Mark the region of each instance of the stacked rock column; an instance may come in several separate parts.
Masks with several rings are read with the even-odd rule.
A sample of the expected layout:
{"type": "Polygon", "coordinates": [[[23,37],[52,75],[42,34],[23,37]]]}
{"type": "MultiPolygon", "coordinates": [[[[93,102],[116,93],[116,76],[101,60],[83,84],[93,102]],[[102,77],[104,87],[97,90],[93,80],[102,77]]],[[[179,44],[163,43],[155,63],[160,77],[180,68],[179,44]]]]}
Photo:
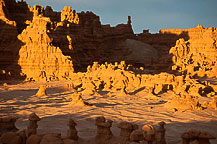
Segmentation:
{"type": "Polygon", "coordinates": [[[34,134],[37,134],[37,129],[38,127],[37,122],[41,120],[35,113],[32,113],[29,117],[29,123],[27,129],[27,137],[29,137],[34,134]]]}

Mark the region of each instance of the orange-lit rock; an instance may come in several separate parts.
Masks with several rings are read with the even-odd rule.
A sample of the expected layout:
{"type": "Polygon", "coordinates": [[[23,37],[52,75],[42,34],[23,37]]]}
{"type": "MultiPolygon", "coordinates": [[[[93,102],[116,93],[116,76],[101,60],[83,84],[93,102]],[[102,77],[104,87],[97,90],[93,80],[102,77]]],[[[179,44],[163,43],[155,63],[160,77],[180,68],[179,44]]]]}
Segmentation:
{"type": "Polygon", "coordinates": [[[217,97],[213,97],[211,101],[208,106],[209,107],[214,109],[217,110],[217,97]]]}
{"type": "Polygon", "coordinates": [[[184,41],[184,39],[181,39],[176,42],[176,46],[171,48],[170,53],[174,55],[172,59],[174,64],[176,64],[172,67],[177,67],[173,69],[175,70],[181,71],[185,71],[189,74],[193,76],[196,75],[200,77],[208,76],[209,77],[216,77],[216,62],[217,57],[216,52],[217,54],[215,42],[216,37],[211,36],[209,32],[205,32],[201,34],[201,38],[195,39],[191,39],[188,41],[184,41]]]}
{"type": "Polygon", "coordinates": [[[47,86],[45,85],[41,85],[37,93],[36,92],[36,96],[40,96],[38,97],[43,96],[47,96],[46,90],[47,86]]]}
{"type": "Polygon", "coordinates": [[[196,97],[188,95],[174,95],[170,101],[165,104],[165,107],[168,109],[176,111],[180,111],[182,112],[188,110],[202,110],[201,104],[199,102],[198,97],[196,97]]]}
{"type": "Polygon", "coordinates": [[[71,99],[72,99],[71,103],[70,104],[74,106],[84,106],[88,104],[88,103],[83,100],[82,95],[82,94],[77,92],[76,90],[72,95],[71,99]]]}
{"type": "Polygon", "coordinates": [[[71,23],[79,24],[79,19],[78,15],[75,10],[71,10],[71,9],[70,5],[69,7],[65,6],[61,13],[61,21],[67,21],[71,23]]]}
{"type": "Polygon", "coordinates": [[[21,33],[18,37],[20,40],[26,43],[24,46],[22,46],[19,52],[20,57],[18,62],[21,67],[22,72],[28,77],[26,78],[30,80],[43,81],[41,80],[47,81],[66,78],[73,72],[73,65],[71,61],[70,62],[70,57],[64,56],[60,48],[58,47],[52,46],[52,39],[49,35],[49,28],[52,24],[52,23],[49,18],[38,16],[34,16],[32,23],[21,33]]]}

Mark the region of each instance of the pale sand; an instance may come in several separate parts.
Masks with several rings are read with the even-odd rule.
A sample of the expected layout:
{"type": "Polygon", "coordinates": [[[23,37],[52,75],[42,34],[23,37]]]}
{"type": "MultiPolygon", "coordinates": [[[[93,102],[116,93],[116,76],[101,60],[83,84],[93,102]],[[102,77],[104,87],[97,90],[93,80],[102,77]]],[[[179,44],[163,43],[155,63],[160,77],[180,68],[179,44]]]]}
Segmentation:
{"type": "MultiPolygon", "coordinates": [[[[150,124],[157,125],[158,122],[163,121],[167,123],[166,128],[166,139],[168,144],[176,144],[181,142],[180,134],[190,128],[206,131],[217,137],[217,111],[213,109],[208,109],[200,111],[195,111],[175,112],[169,111],[164,107],[164,103],[170,98],[171,93],[162,94],[160,98],[148,100],[147,95],[147,90],[143,88],[137,91],[129,93],[131,95],[122,96],[117,92],[98,92],[101,93],[92,96],[86,95],[82,96],[85,101],[94,105],[92,106],[86,106],[82,107],[70,105],[70,98],[73,92],[72,91],[63,89],[63,86],[70,81],[57,81],[46,83],[49,87],[47,90],[47,96],[41,97],[35,96],[40,85],[44,83],[40,82],[24,82],[10,81],[7,86],[0,85],[0,115],[15,115],[20,117],[16,123],[17,128],[21,129],[25,129],[28,123],[28,115],[34,111],[42,120],[38,123],[39,125],[38,132],[56,132],[66,135],[68,118],[73,118],[78,124],[77,128],[80,137],[85,138],[89,138],[94,137],[96,132],[95,119],[98,116],[104,116],[114,121],[112,129],[114,135],[119,136],[119,130],[116,125],[121,121],[126,121],[135,123],[141,126],[145,124],[150,124]]],[[[213,140],[211,144],[216,144],[217,140],[213,140]]],[[[201,98],[202,101],[210,98],[201,98]]]]}

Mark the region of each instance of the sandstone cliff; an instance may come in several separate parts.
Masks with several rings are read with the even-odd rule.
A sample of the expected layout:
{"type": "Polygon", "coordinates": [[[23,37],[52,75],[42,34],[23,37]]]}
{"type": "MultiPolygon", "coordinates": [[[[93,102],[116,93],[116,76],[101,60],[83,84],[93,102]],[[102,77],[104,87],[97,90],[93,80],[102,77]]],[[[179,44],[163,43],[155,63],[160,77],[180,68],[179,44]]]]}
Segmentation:
{"type": "Polygon", "coordinates": [[[10,16],[10,9],[7,8],[10,7],[6,4],[10,2],[8,1],[0,1],[0,45],[0,79],[4,79],[12,77],[18,77],[20,72],[20,67],[17,63],[19,47],[24,44],[23,43],[17,39],[18,32],[17,25],[12,16],[10,16]]]}
{"type": "Polygon", "coordinates": [[[189,29],[178,29],[162,30],[157,34],[151,34],[147,31],[137,35],[133,33],[130,16],[126,24],[119,24],[114,27],[107,25],[102,25],[98,16],[91,12],[83,12],[78,13],[70,7],[65,6],[61,12],[54,12],[50,6],[45,7],[38,5],[31,7],[25,2],[17,2],[14,0],[1,0],[0,7],[0,34],[1,38],[0,43],[0,61],[1,79],[11,76],[24,76],[29,80],[47,80],[45,81],[64,79],[70,79],[73,73],[86,71],[87,66],[96,61],[101,64],[107,62],[112,63],[124,61],[128,64],[138,67],[143,67],[147,70],[148,69],[154,70],[154,73],[167,72],[172,69],[181,72],[188,71],[193,75],[203,76],[204,72],[208,76],[215,76],[216,70],[216,38],[217,40],[216,28],[203,28],[200,24],[198,27],[189,29]],[[185,39],[177,41],[181,38],[185,39]]]}
{"type": "Polygon", "coordinates": [[[172,68],[173,70],[177,70],[181,72],[185,72],[193,76],[196,75],[202,77],[206,76],[211,77],[217,77],[217,62],[216,64],[217,56],[217,46],[216,42],[217,38],[217,32],[216,28],[203,28],[202,26],[198,26],[198,27],[193,29],[189,29],[189,38],[191,38],[187,41],[184,41],[184,39],[181,39],[177,41],[175,46],[170,49],[170,53],[173,55],[172,60],[174,64],[172,68]]]}
{"type": "MultiPolygon", "coordinates": [[[[202,63],[201,58],[199,57],[204,57],[200,55],[205,55],[206,58],[211,60],[205,60],[205,61],[210,64],[207,65],[213,65],[210,67],[216,67],[211,63],[215,63],[216,57],[216,46],[215,42],[217,38],[217,33],[216,28],[212,27],[208,28],[203,28],[202,24],[197,26],[198,27],[187,29],[162,29],[159,33],[153,34],[150,33],[146,30],[142,33],[138,35],[137,39],[151,45],[156,49],[157,49],[161,56],[160,60],[153,62],[155,63],[154,67],[158,67],[158,69],[167,68],[163,70],[169,71],[167,70],[172,68],[169,67],[172,66],[174,62],[175,57],[178,59],[180,59],[176,57],[181,57],[182,57],[182,63],[180,60],[178,64],[175,62],[178,65],[186,65],[186,66],[190,65],[191,67],[190,63],[183,62],[185,61],[189,61],[191,59],[190,56],[193,52],[194,58],[196,60],[198,56],[198,60],[196,61],[201,61],[201,62],[198,63],[202,63]],[[189,41],[185,43],[190,50],[191,48],[188,58],[184,56],[181,56],[180,55],[185,55],[187,54],[181,54],[182,50],[184,53],[185,49],[187,52],[187,48],[183,48],[180,46],[183,41],[189,41]],[[174,52],[180,50],[179,56],[176,56],[178,52],[174,52]],[[172,60],[173,53],[175,56],[172,60]],[[171,48],[175,46],[177,48],[171,48]],[[181,37],[183,40],[180,41],[181,37]],[[206,56],[210,56],[209,58],[206,56]]],[[[183,72],[185,69],[187,68],[183,68],[183,72]]],[[[198,62],[193,62],[196,63],[198,62]]]]}
{"type": "MultiPolygon", "coordinates": [[[[146,64],[151,64],[153,60],[158,58],[158,52],[152,47],[135,40],[135,36],[132,29],[130,17],[129,16],[127,24],[120,24],[114,27],[107,25],[102,25],[98,16],[90,11],[78,13],[70,7],[66,7],[60,12],[54,12],[50,6],[45,7],[38,5],[31,7],[26,4],[26,2],[17,2],[14,0],[9,1],[2,1],[2,8],[1,13],[2,17],[9,17],[11,22],[13,24],[13,30],[8,29],[10,34],[14,33],[15,43],[20,42],[23,44],[16,46],[16,52],[12,58],[6,58],[15,61],[10,64],[13,65],[19,65],[19,73],[25,76],[29,80],[46,80],[46,81],[66,78],[70,78],[71,73],[81,71],[86,71],[86,67],[96,61],[100,63],[109,62],[115,63],[124,60],[128,63],[143,66],[146,64]],[[142,49],[142,53],[138,52],[142,49]]],[[[14,53],[14,47],[8,50],[8,53],[14,53]]],[[[4,49],[2,44],[0,46],[0,50],[4,49]]],[[[5,64],[5,63],[2,59],[2,63],[5,64]]]]}

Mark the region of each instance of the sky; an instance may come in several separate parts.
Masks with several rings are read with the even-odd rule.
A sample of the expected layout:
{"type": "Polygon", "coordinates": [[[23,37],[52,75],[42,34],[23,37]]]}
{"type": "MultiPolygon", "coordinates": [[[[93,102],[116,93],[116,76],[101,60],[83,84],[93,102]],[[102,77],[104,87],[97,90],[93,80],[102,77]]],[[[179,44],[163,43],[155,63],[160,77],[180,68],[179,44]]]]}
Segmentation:
{"type": "Polygon", "coordinates": [[[217,27],[217,0],[26,0],[29,5],[32,6],[36,4],[47,6],[47,5],[52,6],[53,10],[57,11],[61,11],[65,6],[70,6],[78,12],[85,11],[91,11],[99,16],[102,24],[110,24],[113,26],[123,23],[127,23],[127,17],[131,16],[132,21],[133,29],[135,33],[141,33],[145,29],[149,29],[151,33],[157,33],[161,29],[185,29],[195,27],[199,24],[203,24],[205,28],[206,27],[217,27]]]}

